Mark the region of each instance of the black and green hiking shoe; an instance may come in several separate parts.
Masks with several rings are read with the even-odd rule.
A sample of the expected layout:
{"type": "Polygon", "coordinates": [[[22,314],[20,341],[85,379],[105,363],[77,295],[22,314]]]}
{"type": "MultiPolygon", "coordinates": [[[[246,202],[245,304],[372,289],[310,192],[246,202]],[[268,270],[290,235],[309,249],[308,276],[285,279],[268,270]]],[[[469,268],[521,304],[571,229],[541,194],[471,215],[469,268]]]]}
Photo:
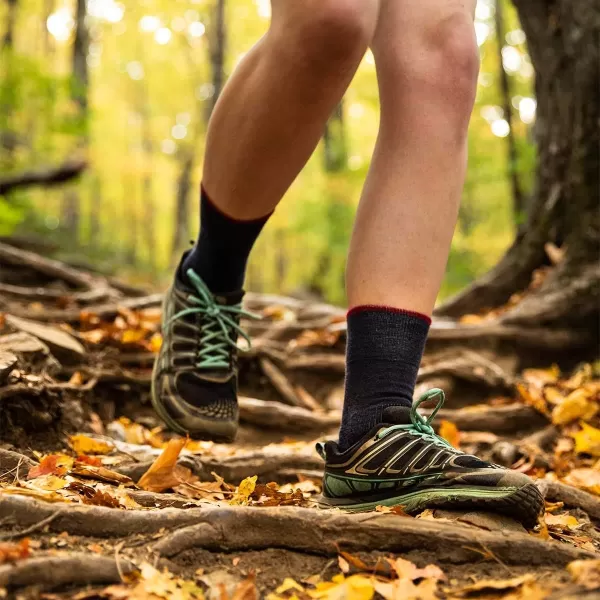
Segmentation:
{"type": "Polygon", "coordinates": [[[451,509],[476,508],[480,510],[500,512],[520,521],[527,527],[534,528],[544,505],[543,498],[532,480],[525,475],[481,460],[458,450],[434,433],[431,422],[444,402],[443,390],[432,389],[415,402],[412,408],[392,407],[385,410],[382,416],[387,423],[379,425],[355,445],[341,453],[335,441],[317,445],[317,449],[326,462],[321,505],[353,511],[373,511],[378,505],[391,506],[401,505],[407,513],[416,513],[428,508],[447,508],[451,509]],[[437,397],[438,403],[430,417],[426,419],[417,411],[420,404],[437,397]]]}
{"type": "Polygon", "coordinates": [[[185,274],[188,283],[184,283],[181,275],[176,275],[174,283],[166,294],[163,309],[162,345],[154,366],[152,381],[152,403],[157,413],[171,429],[182,434],[189,434],[192,438],[226,442],[233,441],[238,423],[237,386],[237,367],[238,335],[245,339],[249,347],[250,339],[240,327],[239,320],[242,315],[254,317],[241,308],[242,291],[224,296],[214,296],[196,273],[190,268],[185,274]]]}

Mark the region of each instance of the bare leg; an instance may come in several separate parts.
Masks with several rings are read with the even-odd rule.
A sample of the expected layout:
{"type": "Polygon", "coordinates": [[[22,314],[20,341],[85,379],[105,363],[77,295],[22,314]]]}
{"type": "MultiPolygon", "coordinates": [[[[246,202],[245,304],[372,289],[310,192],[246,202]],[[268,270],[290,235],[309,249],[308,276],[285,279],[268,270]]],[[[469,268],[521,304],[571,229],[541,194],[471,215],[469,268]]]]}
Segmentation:
{"type": "Polygon", "coordinates": [[[316,147],[327,119],[347,88],[373,35],[377,20],[380,0],[272,0],[272,23],[268,32],[243,60],[227,84],[217,104],[209,126],[203,177],[203,185],[211,199],[224,213],[241,220],[257,219],[271,212],[294,180],[316,147]]]}
{"type": "Polygon", "coordinates": [[[465,173],[467,128],[475,94],[478,65],[477,47],[473,27],[475,0],[382,0],[378,25],[372,46],[376,61],[381,101],[381,124],[373,160],[360,203],[349,255],[347,278],[347,289],[350,306],[378,304],[431,314],[444,272],[457,215],[465,173]]]}

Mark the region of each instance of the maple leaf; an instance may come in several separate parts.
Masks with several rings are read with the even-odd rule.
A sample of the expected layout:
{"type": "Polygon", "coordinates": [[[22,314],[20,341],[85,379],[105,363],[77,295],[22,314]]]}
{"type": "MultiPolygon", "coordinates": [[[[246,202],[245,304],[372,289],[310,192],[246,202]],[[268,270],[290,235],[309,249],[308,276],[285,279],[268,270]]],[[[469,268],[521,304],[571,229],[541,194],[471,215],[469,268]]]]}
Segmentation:
{"type": "Polygon", "coordinates": [[[0,542],[0,564],[8,562],[14,562],[30,557],[30,542],[29,538],[24,538],[18,542],[0,542]]]}
{"type": "Polygon", "coordinates": [[[62,454],[51,454],[42,458],[39,465],[31,466],[26,479],[32,479],[43,476],[48,475],[60,476],[65,475],[72,466],[74,462],[72,458],[62,454]]]}
{"type": "Polygon", "coordinates": [[[114,447],[113,445],[104,441],[94,439],[82,434],[76,434],[69,437],[69,443],[72,449],[78,454],[89,454],[102,455],[107,454],[113,451],[114,447]]]}

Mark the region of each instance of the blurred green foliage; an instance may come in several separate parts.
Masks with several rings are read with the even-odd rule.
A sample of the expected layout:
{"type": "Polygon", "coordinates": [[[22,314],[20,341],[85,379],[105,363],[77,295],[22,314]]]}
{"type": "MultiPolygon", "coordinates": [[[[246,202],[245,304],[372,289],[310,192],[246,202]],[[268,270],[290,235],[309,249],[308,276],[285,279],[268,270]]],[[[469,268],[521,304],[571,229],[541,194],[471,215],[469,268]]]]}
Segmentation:
{"type": "MultiPolygon", "coordinates": [[[[90,44],[87,59],[89,71],[89,114],[83,115],[71,98],[74,21],[74,0],[17,0],[12,44],[5,43],[9,4],[0,6],[0,91],[0,174],[15,173],[35,166],[56,164],[85,150],[92,164],[81,180],[56,188],[30,188],[0,199],[0,236],[12,233],[44,235],[60,248],[61,257],[91,264],[137,281],[165,284],[176,255],[173,250],[177,181],[189,150],[195,151],[192,198],[189,209],[189,237],[197,231],[197,197],[205,133],[204,113],[212,93],[208,38],[214,26],[214,0],[147,0],[123,3],[112,0],[88,0],[90,44]]],[[[247,287],[255,290],[281,292],[316,291],[332,302],[344,303],[344,263],[354,214],[377,134],[378,100],[373,56],[368,52],[343,102],[342,120],[331,120],[333,163],[328,164],[322,143],[268,224],[252,255],[247,287]]],[[[461,211],[441,298],[458,290],[493,265],[512,240],[519,216],[513,215],[499,77],[501,41],[503,64],[509,76],[514,113],[512,134],[518,149],[517,175],[525,192],[530,191],[536,154],[530,135],[534,112],[533,73],[515,11],[507,0],[503,0],[506,35],[500,42],[494,35],[494,0],[479,0],[476,26],[482,61],[478,92],[469,137],[470,162],[461,211]]],[[[263,0],[226,0],[227,48],[225,73],[230,73],[243,55],[268,27],[268,3],[263,0]]]]}

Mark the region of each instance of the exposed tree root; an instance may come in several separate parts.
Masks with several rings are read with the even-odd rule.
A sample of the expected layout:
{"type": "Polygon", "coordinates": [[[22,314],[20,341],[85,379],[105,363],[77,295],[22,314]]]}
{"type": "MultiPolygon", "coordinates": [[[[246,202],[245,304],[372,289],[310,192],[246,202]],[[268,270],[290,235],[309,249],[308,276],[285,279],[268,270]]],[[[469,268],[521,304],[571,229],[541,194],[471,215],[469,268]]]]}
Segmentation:
{"type": "Polygon", "coordinates": [[[19,188],[42,184],[46,186],[54,185],[68,181],[75,178],[82,173],[87,166],[87,162],[83,160],[70,160],[58,166],[40,168],[36,170],[30,170],[17,174],[4,177],[0,179],[0,195],[5,195],[19,188]]]}
{"type": "Polygon", "coordinates": [[[600,498],[597,497],[587,492],[571,486],[562,483],[543,480],[536,480],[535,482],[537,487],[547,500],[554,502],[563,502],[565,506],[582,509],[593,519],[600,520],[600,498]]]}
{"type": "Polygon", "coordinates": [[[296,431],[313,430],[322,432],[339,425],[340,415],[336,413],[316,413],[301,407],[287,406],[280,403],[244,397],[239,397],[240,419],[244,422],[254,424],[261,427],[273,427],[296,431]]]}
{"type": "Polygon", "coordinates": [[[63,556],[56,555],[39,557],[23,560],[13,565],[9,564],[0,567],[0,586],[9,587],[39,586],[46,589],[67,585],[81,585],[117,583],[121,581],[121,574],[127,574],[133,572],[136,568],[128,561],[120,558],[118,566],[115,559],[94,554],[78,553],[71,553],[63,556]]]}
{"type": "MultiPolygon", "coordinates": [[[[470,562],[488,552],[507,564],[542,565],[563,565],[575,559],[593,558],[595,554],[563,544],[544,541],[525,534],[486,531],[476,528],[376,513],[348,514],[333,510],[322,511],[292,507],[261,508],[251,507],[220,507],[210,506],[185,510],[167,508],[159,511],[123,511],[101,507],[73,505],[47,525],[51,531],[66,531],[71,534],[99,537],[123,537],[134,534],[152,534],[162,530],[168,533],[152,547],[161,556],[172,557],[185,550],[198,547],[213,551],[236,551],[281,548],[325,555],[336,555],[340,548],[351,551],[369,550],[407,552],[415,549],[435,552],[439,561],[454,563],[470,562]]],[[[22,524],[31,524],[48,517],[56,508],[50,504],[16,496],[5,496],[0,499],[0,518],[17,517],[22,524]]]]}
{"type": "Polygon", "coordinates": [[[154,545],[154,549],[163,556],[172,557],[185,550],[195,547],[230,551],[266,549],[276,547],[313,553],[334,555],[341,549],[352,551],[370,550],[406,552],[417,549],[434,551],[440,561],[460,563],[473,561],[478,554],[477,550],[487,550],[505,563],[534,565],[551,564],[563,564],[578,556],[596,556],[591,553],[563,545],[545,542],[524,534],[488,531],[432,521],[417,520],[388,514],[345,514],[338,511],[319,511],[290,507],[259,509],[243,507],[234,510],[214,508],[206,509],[206,515],[202,522],[167,535],[154,545]]]}
{"type": "Polygon", "coordinates": [[[30,468],[35,465],[34,461],[19,453],[4,449],[0,449],[0,479],[7,480],[12,480],[25,479],[30,468]]]}
{"type": "Polygon", "coordinates": [[[47,258],[35,253],[13,247],[7,244],[0,243],[0,260],[7,263],[20,267],[26,267],[34,270],[48,277],[59,279],[66,282],[75,288],[83,289],[88,291],[102,289],[110,289],[108,282],[102,277],[78,270],[71,267],[62,262],[47,258]]]}

